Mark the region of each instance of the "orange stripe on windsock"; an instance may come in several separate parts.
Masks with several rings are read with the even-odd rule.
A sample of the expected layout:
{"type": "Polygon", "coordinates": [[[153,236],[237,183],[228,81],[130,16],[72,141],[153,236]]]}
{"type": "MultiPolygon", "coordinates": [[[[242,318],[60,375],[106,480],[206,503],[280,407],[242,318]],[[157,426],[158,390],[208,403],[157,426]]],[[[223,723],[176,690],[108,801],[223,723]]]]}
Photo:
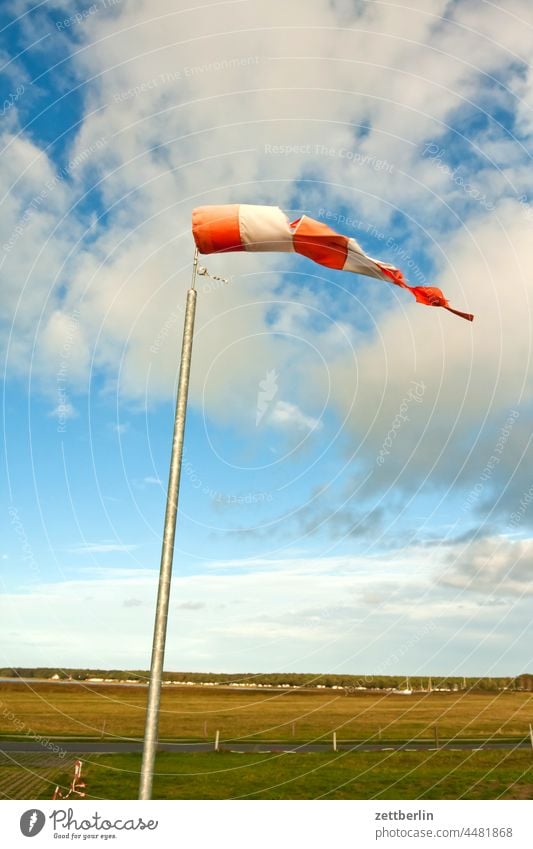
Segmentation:
{"type": "Polygon", "coordinates": [[[462,312],[451,308],[441,289],[437,287],[431,287],[411,286],[405,282],[402,272],[397,269],[383,265],[378,263],[379,268],[397,285],[410,291],[413,295],[417,302],[429,306],[441,307],[469,321],[473,321],[474,317],[473,314],[462,312]]]}
{"type": "Polygon", "coordinates": [[[293,242],[295,251],[318,263],[331,268],[340,270],[344,267],[348,251],[348,238],[335,232],[329,226],[303,215],[301,218],[291,224],[294,231],[293,242]]]}
{"type": "Polygon", "coordinates": [[[192,215],[192,230],[195,243],[200,253],[207,254],[228,251],[245,251],[241,239],[239,217],[240,204],[207,206],[194,209],[192,215]]]}

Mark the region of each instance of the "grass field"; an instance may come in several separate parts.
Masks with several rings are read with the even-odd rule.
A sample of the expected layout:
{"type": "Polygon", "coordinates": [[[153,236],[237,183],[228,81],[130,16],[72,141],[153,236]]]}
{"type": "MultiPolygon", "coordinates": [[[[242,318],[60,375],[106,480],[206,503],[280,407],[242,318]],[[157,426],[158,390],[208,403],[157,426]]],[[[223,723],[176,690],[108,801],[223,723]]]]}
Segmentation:
{"type": "MultiPolygon", "coordinates": [[[[533,759],[530,752],[473,752],[435,751],[431,752],[402,752],[307,754],[235,754],[227,752],[203,754],[179,754],[161,753],[158,757],[153,797],[159,799],[448,799],[533,799],[533,759]]],[[[139,781],[140,755],[92,755],[83,761],[83,777],[87,784],[88,798],[137,799],[139,781]]],[[[0,766],[0,785],[19,788],[16,798],[50,799],[57,782],[65,788],[73,774],[69,763],[63,763],[53,771],[49,766],[40,768],[35,757],[21,765],[0,766]]]]}
{"type": "MultiPolygon", "coordinates": [[[[533,721],[533,693],[420,693],[409,696],[374,693],[344,695],[337,691],[288,691],[248,692],[211,688],[168,688],[163,689],[161,708],[160,738],[198,740],[213,739],[216,729],[220,730],[221,739],[248,740],[310,741],[330,737],[335,730],[339,740],[404,739],[432,738],[436,724],[440,738],[527,737],[529,723],[533,721]]],[[[31,733],[83,737],[119,736],[139,738],[143,736],[147,688],[89,685],[17,684],[0,685],[0,736],[31,733]]]]}
{"type": "MultiPolygon", "coordinates": [[[[528,693],[422,693],[409,696],[369,693],[345,696],[336,691],[285,691],[256,693],[191,687],[163,690],[160,736],[164,739],[213,740],[217,728],[223,741],[280,741],[288,745],[330,738],[335,730],[339,741],[432,739],[437,725],[440,740],[503,738],[524,739],[533,720],[533,695],[528,693]]],[[[189,798],[204,799],[246,798],[457,799],[533,798],[533,752],[512,750],[500,751],[359,752],[239,754],[228,751],[188,754],[158,753],[154,798],[167,799],[189,798]]],[[[19,682],[0,686],[0,735],[11,739],[36,735],[80,738],[143,737],[146,689],[114,686],[33,684],[19,682]]],[[[7,798],[50,798],[56,783],[68,785],[74,756],[53,760],[48,749],[5,759],[0,763],[0,794],[7,798]]],[[[81,758],[90,796],[98,798],[137,798],[140,755],[92,755],[81,758]]]]}

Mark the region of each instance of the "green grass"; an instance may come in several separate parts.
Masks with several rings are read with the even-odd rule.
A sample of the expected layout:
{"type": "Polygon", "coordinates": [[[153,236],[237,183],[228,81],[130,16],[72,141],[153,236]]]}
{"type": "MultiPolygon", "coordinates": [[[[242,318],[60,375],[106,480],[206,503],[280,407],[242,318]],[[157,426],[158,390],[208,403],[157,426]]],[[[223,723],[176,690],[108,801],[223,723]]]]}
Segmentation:
{"type": "MultiPolygon", "coordinates": [[[[202,754],[180,754],[162,753],[158,755],[153,797],[159,799],[403,799],[464,799],[533,798],[533,760],[530,752],[439,752],[405,752],[306,754],[235,754],[226,752],[202,754]]],[[[88,798],[119,799],[137,799],[139,781],[140,755],[102,755],[83,761],[83,775],[87,784],[88,798]]],[[[66,771],[57,779],[66,786],[71,775],[66,771]]],[[[50,798],[49,788],[45,787],[40,798],[50,798]]]]}

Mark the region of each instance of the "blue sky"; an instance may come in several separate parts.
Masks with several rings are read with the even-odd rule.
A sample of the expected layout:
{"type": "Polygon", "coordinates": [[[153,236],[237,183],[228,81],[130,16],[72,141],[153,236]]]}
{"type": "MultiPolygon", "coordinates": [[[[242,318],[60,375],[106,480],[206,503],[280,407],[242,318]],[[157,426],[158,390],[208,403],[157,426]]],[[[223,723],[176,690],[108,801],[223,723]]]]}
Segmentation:
{"type": "Polygon", "coordinates": [[[414,285],[440,285],[454,307],[475,313],[475,324],[416,304],[409,293],[375,280],[323,269],[297,256],[233,254],[205,259],[211,273],[229,278],[228,286],[200,278],[166,668],[244,672],[271,670],[403,674],[516,674],[531,669],[533,479],[531,473],[531,263],[533,98],[531,18],[526,0],[513,0],[502,10],[486,2],[389,3],[312,0],[305,12],[277,1],[238,0],[193,6],[167,1],[32,2],[12,0],[1,5],[2,184],[0,341],[3,365],[2,654],[1,664],[148,668],[184,303],[192,264],[191,210],[199,204],[244,202],[278,205],[295,217],[303,212],[357,238],[369,254],[399,266],[414,285]]]}

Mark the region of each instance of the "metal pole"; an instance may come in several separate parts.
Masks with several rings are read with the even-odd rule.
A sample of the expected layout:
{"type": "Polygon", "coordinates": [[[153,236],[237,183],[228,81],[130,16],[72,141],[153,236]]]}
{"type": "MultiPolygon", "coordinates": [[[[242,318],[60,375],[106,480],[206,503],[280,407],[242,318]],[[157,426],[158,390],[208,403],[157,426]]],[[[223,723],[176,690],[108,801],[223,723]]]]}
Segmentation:
{"type": "Polygon", "coordinates": [[[191,287],[187,293],[180,369],[166,506],[159,583],[154,630],[143,753],[140,782],[139,799],[147,800],[151,798],[158,734],[159,711],[169,603],[172,567],[185,426],[197,291],[195,285],[198,263],[198,249],[194,255],[191,287]]]}

